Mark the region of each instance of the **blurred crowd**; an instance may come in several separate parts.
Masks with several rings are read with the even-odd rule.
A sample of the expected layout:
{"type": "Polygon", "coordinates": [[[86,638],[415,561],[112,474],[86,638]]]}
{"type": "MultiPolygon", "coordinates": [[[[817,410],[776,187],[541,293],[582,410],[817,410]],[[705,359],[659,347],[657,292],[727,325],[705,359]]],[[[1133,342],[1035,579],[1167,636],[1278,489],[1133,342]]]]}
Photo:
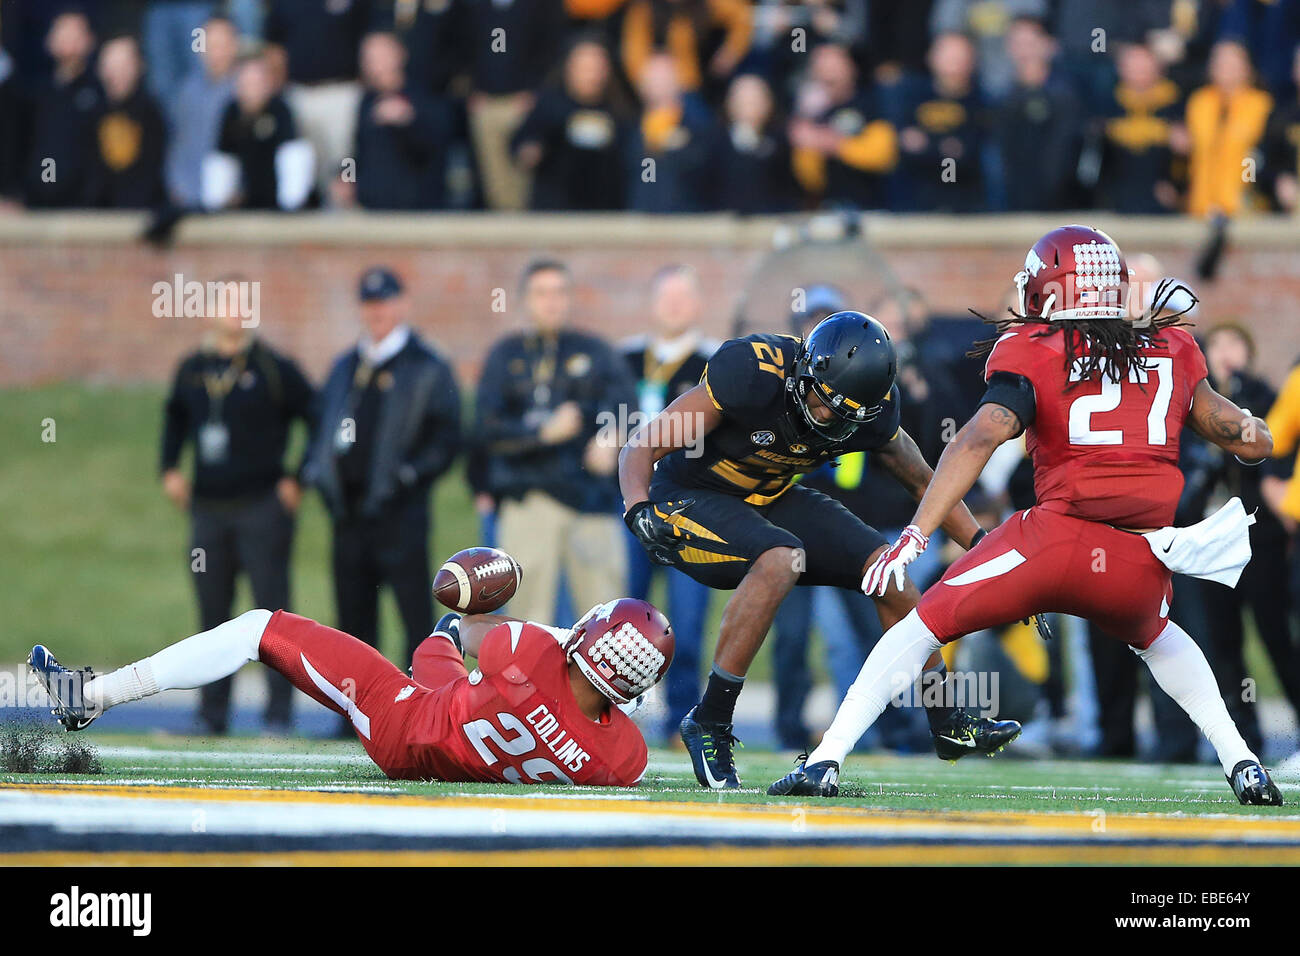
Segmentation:
{"type": "Polygon", "coordinates": [[[1,0],[0,5],[0,202],[31,207],[99,207],[164,211],[301,208],[700,211],[775,212],[830,206],[913,211],[1104,209],[1228,217],[1249,209],[1296,210],[1300,128],[1300,0],[96,0],[1,0]]]}
{"type": "MultiPolygon", "coordinates": [[[[574,327],[572,317],[584,279],[559,259],[538,259],[518,276],[514,330],[489,346],[478,382],[461,384],[413,307],[404,279],[383,266],[368,269],[358,281],[358,339],[337,357],[323,383],[310,383],[294,362],[244,327],[237,312],[212,320],[206,342],[179,363],[167,401],[161,445],[162,488],[192,521],[191,566],[203,631],[233,616],[236,578],[247,574],[255,606],[293,608],[289,569],[295,514],[305,487],[318,491],[330,516],[337,626],[374,646],[378,641],[378,594],[389,588],[401,618],[408,654],[434,627],[429,544],[434,512],[431,487],[461,460],[475,506],[477,543],[500,546],[519,559],[526,572],[507,614],[560,624],[615,596],[655,597],[673,622],[678,652],[663,686],[658,731],[671,742],[678,720],[698,701],[712,592],[674,568],[654,567],[624,525],[616,472],[619,447],[642,416],[653,416],[697,383],[717,344],[701,332],[706,300],[697,273],[686,264],[666,265],[644,279],[641,336],[615,343],[574,327]],[[285,460],[293,428],[308,434],[299,462],[285,460]]],[[[1172,616],[1204,646],[1238,726],[1256,752],[1291,752],[1260,716],[1262,667],[1272,670],[1281,704],[1300,723],[1300,550],[1300,481],[1292,476],[1300,429],[1300,365],[1283,384],[1266,381],[1255,369],[1256,343],[1243,326],[1195,315],[1213,386],[1236,402],[1267,416],[1281,457],[1249,468],[1186,431],[1180,465],[1187,479],[1176,524],[1192,524],[1231,494],[1257,513],[1252,560],[1237,590],[1178,576],[1172,616]],[[1269,661],[1245,663],[1246,614],[1252,617],[1269,661]]],[[[1123,643],[1078,622],[1058,622],[1059,640],[1045,642],[1022,623],[959,644],[949,668],[966,674],[997,672],[1000,713],[1030,722],[1018,750],[1137,756],[1138,660],[1123,643]]],[[[859,303],[833,285],[809,281],[785,331],[802,336],[824,317],[847,308],[866,308],[886,326],[897,350],[902,425],[931,463],[978,404],[983,389],[981,364],[966,357],[970,342],[984,333],[978,320],[933,315],[920,292],[902,288],[859,303]]],[[[820,668],[842,696],[882,632],[873,603],[861,593],[832,588],[796,588],[779,609],[772,637],[773,735],[783,748],[806,749],[812,736],[807,704],[820,668]]],[[[857,453],[801,478],[892,538],[910,519],[916,503],[869,455],[857,453]]],[[[986,529],[1035,502],[1032,470],[1021,440],[1003,445],[966,501],[986,529]]],[[[1180,709],[1151,685],[1157,735],[1144,755],[1170,761],[1195,761],[1200,735],[1180,709]]],[[[918,706],[889,708],[863,745],[928,751],[928,726],[918,706]]],[[[200,716],[205,732],[224,732],[229,720],[229,685],[205,688],[200,716]]],[[[960,549],[933,546],[909,570],[922,589],[935,581],[960,549]]],[[[265,723],[284,731],[291,721],[289,687],[273,675],[265,723]]],[[[1164,271],[1150,255],[1133,256],[1134,279],[1149,289],[1164,271]]]]}

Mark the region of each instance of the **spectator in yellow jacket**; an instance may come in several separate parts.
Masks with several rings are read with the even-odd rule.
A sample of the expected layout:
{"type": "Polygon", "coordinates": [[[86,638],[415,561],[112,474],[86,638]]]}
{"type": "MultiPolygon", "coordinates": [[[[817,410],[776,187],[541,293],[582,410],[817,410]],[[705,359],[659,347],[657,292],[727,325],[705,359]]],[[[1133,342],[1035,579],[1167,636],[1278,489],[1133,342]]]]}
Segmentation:
{"type": "MultiPolygon", "coordinates": [[[[1266,421],[1274,441],[1274,457],[1285,458],[1295,452],[1300,444],[1300,364],[1291,372],[1267,417],[1266,421]]],[[[1300,520],[1300,480],[1293,474],[1289,481],[1273,477],[1265,477],[1261,486],[1261,492],[1271,508],[1293,529],[1300,520]]]]}
{"type": "Polygon", "coordinates": [[[731,75],[749,51],[753,32],[753,10],[748,0],[632,0],[624,13],[621,55],[625,71],[634,86],[639,86],[647,63],[655,53],[668,53],[674,61],[680,86],[686,92],[722,92],[731,75]],[[712,50],[707,46],[711,34],[721,31],[721,40],[712,50]]]}
{"type": "Polygon", "coordinates": [[[856,65],[846,47],[827,42],[814,48],[806,75],[797,94],[795,112],[789,123],[793,173],[804,191],[821,202],[867,209],[886,208],[886,177],[897,165],[899,153],[896,128],[879,114],[872,90],[859,87],[856,65]]]}
{"type": "Polygon", "coordinates": [[[1186,110],[1186,123],[1190,140],[1188,212],[1198,216],[1219,215],[1234,216],[1239,212],[1246,192],[1255,179],[1253,152],[1262,138],[1272,107],[1272,96],[1252,85],[1252,69],[1249,51],[1239,42],[1224,40],[1215,44],[1209,60],[1209,85],[1200,88],[1189,97],[1186,110]]]}

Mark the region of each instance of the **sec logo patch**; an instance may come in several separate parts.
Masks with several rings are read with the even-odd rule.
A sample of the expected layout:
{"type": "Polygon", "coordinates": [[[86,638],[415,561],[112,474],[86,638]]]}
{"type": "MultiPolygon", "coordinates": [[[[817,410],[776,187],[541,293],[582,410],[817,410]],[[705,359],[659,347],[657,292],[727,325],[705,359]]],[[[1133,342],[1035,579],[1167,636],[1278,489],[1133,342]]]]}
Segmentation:
{"type": "Polygon", "coordinates": [[[771,431],[765,430],[761,430],[751,433],[751,442],[760,446],[767,446],[772,444],[775,440],[775,434],[771,431]]]}

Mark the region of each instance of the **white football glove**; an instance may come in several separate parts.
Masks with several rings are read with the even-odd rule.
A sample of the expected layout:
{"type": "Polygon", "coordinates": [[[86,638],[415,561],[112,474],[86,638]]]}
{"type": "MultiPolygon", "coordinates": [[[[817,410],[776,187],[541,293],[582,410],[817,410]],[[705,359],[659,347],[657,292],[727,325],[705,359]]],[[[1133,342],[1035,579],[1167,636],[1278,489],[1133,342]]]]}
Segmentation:
{"type": "Polygon", "coordinates": [[[926,550],[929,538],[914,525],[909,525],[903,531],[898,540],[877,559],[867,570],[862,583],[862,591],[869,596],[883,596],[888,588],[891,575],[898,590],[904,590],[906,567],[926,550]]]}

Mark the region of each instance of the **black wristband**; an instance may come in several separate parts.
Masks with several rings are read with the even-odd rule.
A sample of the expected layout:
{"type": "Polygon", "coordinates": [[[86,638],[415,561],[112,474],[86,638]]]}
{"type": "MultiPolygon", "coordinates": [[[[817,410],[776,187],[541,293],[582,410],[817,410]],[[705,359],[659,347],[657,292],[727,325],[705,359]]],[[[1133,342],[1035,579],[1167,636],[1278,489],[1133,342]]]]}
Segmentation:
{"type": "Polygon", "coordinates": [[[987,533],[982,527],[977,529],[968,546],[967,550],[972,550],[987,533]]]}

